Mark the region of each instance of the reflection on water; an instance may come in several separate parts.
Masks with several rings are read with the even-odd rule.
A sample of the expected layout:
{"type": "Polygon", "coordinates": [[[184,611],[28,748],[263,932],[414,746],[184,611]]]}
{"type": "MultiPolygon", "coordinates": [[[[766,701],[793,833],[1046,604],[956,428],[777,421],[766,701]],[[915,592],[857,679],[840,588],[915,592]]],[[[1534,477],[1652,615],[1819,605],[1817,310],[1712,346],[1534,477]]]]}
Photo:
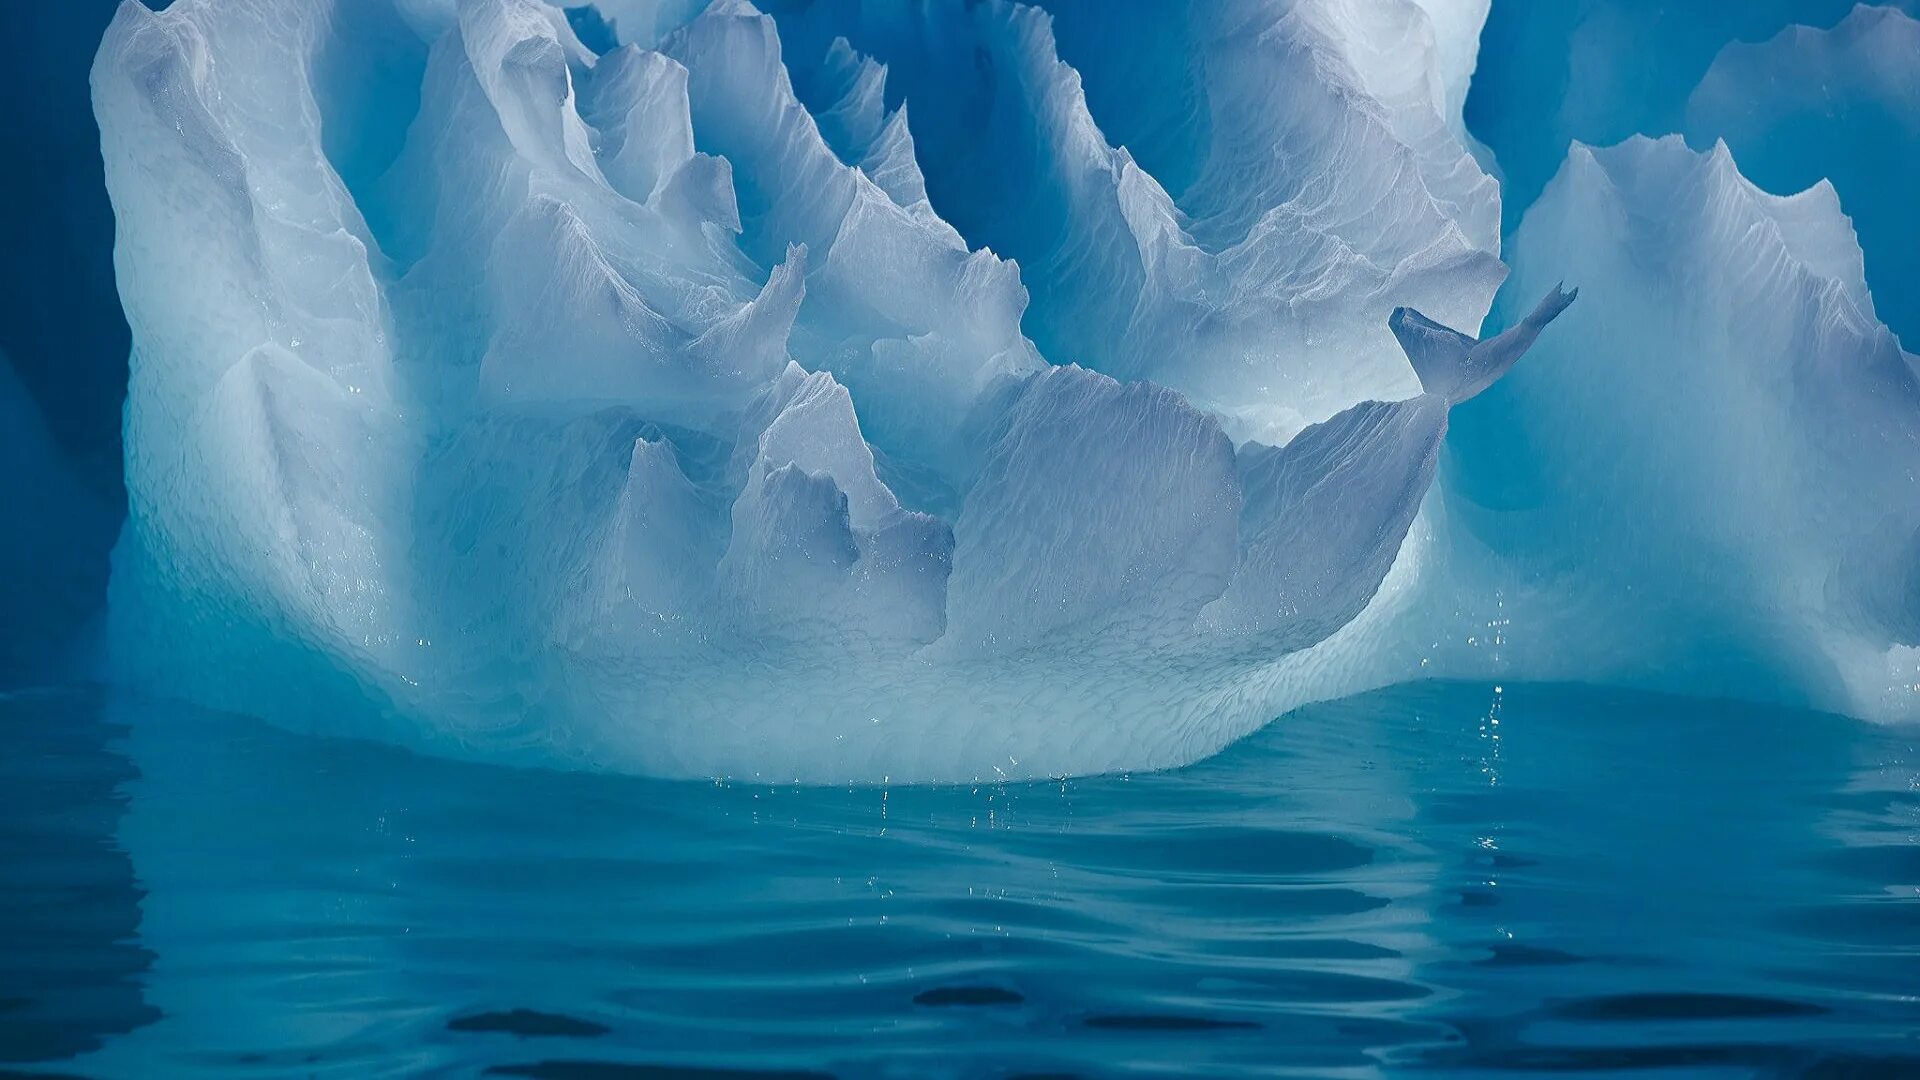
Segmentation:
{"type": "Polygon", "coordinates": [[[777,789],[491,769],[277,732],[253,722],[80,692],[0,701],[0,723],[33,753],[4,759],[6,936],[28,959],[0,958],[0,996],[33,1004],[0,1008],[0,1058],[96,1076],[672,1075],[688,1065],[782,1075],[1439,1074],[1564,1070],[1875,1075],[1920,1074],[1920,765],[1907,735],[1829,717],[1573,688],[1426,684],[1304,710],[1209,762],[1175,773],[984,788],[777,789]]]}
{"type": "Polygon", "coordinates": [[[140,898],[128,859],[116,846],[115,831],[125,803],[124,785],[136,774],[127,758],[106,749],[115,734],[102,719],[100,709],[61,692],[0,692],[0,855],[0,1072],[10,1063],[65,1059],[98,1048],[107,1037],[124,1033],[157,1016],[143,1001],[134,977],[145,969],[151,956],[135,940],[140,898]]]}

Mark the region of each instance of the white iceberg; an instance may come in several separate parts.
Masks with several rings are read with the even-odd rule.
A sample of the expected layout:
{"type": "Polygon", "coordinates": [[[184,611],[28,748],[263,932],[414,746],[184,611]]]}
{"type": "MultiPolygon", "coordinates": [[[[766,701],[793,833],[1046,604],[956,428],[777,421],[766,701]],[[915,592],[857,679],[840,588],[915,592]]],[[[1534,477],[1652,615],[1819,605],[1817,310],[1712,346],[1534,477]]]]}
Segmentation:
{"type": "Polygon", "coordinates": [[[1126,9],[1104,44],[1095,8],[1063,0],[916,7],[838,0],[759,11],[744,0],[606,5],[622,45],[597,55],[546,0],[180,0],[161,13],[125,4],[93,71],[134,351],[126,426],[129,520],[115,555],[109,614],[113,674],[146,689],[295,726],[492,759],[665,774],[831,782],[1011,778],[1181,765],[1305,702],[1426,673],[1595,678],[1902,715],[1898,670],[1920,630],[1914,595],[1920,432],[1912,362],[1874,317],[1855,242],[1828,189],[1777,199],[1675,141],[1578,152],[1517,236],[1514,320],[1482,341],[1479,326],[1500,280],[1497,189],[1469,154],[1459,113],[1485,3],[1209,0],[1126,9]]]}
{"type": "Polygon", "coordinates": [[[1033,776],[1178,764],[1208,753],[1318,690],[1311,676],[1243,678],[1340,631],[1380,588],[1432,477],[1449,401],[1423,391],[1385,323],[1400,302],[1474,329],[1498,280],[1495,193],[1457,141],[1463,31],[1485,13],[1447,7],[1448,48],[1413,4],[1382,20],[1346,5],[1200,4],[1177,10],[1220,125],[1304,85],[1318,103],[1302,123],[1219,133],[1180,204],[1100,133],[1041,11],[1005,2],[917,14],[847,3],[771,18],[744,2],[608,5],[621,47],[597,56],[545,0],[181,0],[162,13],[126,3],[102,45],[93,80],[120,231],[117,266],[136,341],[127,423],[130,519],[117,552],[110,604],[114,672],[145,688],[306,728],[368,735],[463,755],[667,773],[833,781],[1033,776]],[[937,59],[987,52],[1002,109],[985,134],[1021,139],[981,191],[1035,190],[985,237],[951,170],[971,168],[939,65],[914,68],[896,105],[882,63],[920,39],[937,59]],[[1272,25],[1272,47],[1243,55],[1228,31],[1246,18],[1272,25]],[[1023,326],[1074,348],[1044,359],[1023,326]],[[969,245],[1006,238],[1022,265],[969,245]],[[819,45],[795,66],[787,40],[819,45]]]}
{"type": "Polygon", "coordinates": [[[1859,716],[1902,719],[1920,713],[1916,561],[1920,551],[1920,376],[1893,334],[1876,318],[1858,244],[1832,187],[1824,182],[1794,196],[1768,195],[1742,176],[1725,144],[1695,153],[1676,136],[1600,149],[1577,146],[1511,241],[1512,297],[1529,298],[1563,278],[1581,282],[1583,297],[1505,380],[1457,408],[1439,485],[1440,566],[1428,616],[1419,621],[1431,672],[1629,684],[1720,697],[1796,703],[1859,716]]]}

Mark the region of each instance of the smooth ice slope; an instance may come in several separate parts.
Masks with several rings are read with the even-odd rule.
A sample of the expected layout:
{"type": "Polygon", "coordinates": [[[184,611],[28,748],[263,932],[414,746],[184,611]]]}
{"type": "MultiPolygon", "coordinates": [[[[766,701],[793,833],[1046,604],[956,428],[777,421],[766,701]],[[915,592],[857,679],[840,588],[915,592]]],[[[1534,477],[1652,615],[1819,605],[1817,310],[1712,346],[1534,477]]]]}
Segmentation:
{"type": "Polygon", "coordinates": [[[923,11],[835,3],[773,19],[744,2],[608,5],[621,47],[596,55],[545,0],[180,0],[161,13],[126,3],[101,46],[93,84],[120,231],[115,258],[135,341],[127,419],[130,522],[117,553],[111,602],[114,672],[142,687],[291,724],[494,758],[670,773],[822,780],[963,779],[1166,766],[1201,757],[1295,703],[1346,688],[1364,672],[1352,633],[1390,573],[1433,476],[1453,391],[1424,392],[1386,322],[1405,303],[1472,333],[1498,279],[1495,193],[1455,138],[1467,5],[1444,7],[1446,48],[1422,6],[1207,2],[1168,9],[1186,33],[1179,65],[1217,134],[1174,196],[1101,132],[1041,10],[1003,2],[923,11]],[[968,124],[1013,148],[980,191],[1022,199],[998,227],[962,186],[968,124]],[[1268,113],[1303,88],[1316,104],[1293,124],[1268,113]],[[1243,19],[1271,28],[1250,55],[1232,45],[1243,19]],[[977,51],[994,59],[985,84],[950,65],[977,51]]]}

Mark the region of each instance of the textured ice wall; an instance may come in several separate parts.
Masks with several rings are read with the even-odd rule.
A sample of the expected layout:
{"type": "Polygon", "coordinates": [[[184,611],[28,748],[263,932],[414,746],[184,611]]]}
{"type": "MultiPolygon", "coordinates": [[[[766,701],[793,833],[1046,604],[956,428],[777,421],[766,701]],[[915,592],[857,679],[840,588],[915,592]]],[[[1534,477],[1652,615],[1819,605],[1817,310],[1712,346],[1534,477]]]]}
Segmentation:
{"type": "Polygon", "coordinates": [[[1419,389],[1383,322],[1394,305],[1413,304],[1452,324],[1476,328],[1503,273],[1497,259],[1498,190],[1460,146],[1456,99],[1472,56],[1457,41],[1474,16],[1447,9],[1450,50],[1442,51],[1428,12],[1411,2],[1197,0],[1166,4],[922,5],[837,0],[774,6],[809,104],[830,117],[877,109],[897,94],[912,117],[912,150],[936,208],[968,240],[1016,260],[1033,301],[1022,325],[1048,359],[1169,386],[1223,419],[1235,438],[1281,439],[1364,398],[1404,399],[1419,389]],[[865,81],[847,87],[827,66],[867,55],[865,81]]]}
{"type": "Polygon", "coordinates": [[[1684,130],[1694,146],[1709,146],[1717,138],[1729,144],[1744,173],[1769,192],[1793,192],[1830,180],[1859,237],[1879,316],[1911,346],[1920,345],[1920,214],[1915,213],[1911,182],[1920,161],[1920,20],[1894,7],[1861,5],[1828,30],[1798,24],[1761,43],[1732,43],[1722,50],[1686,102],[1684,130]]]}
{"type": "Polygon", "coordinates": [[[1516,236],[1497,338],[1476,340],[1499,280],[1499,193],[1471,151],[1459,114],[1485,4],[1470,1],[1198,0],[1155,5],[794,3],[604,4],[619,46],[597,54],[547,0],[181,0],[159,14],[127,3],[102,44],[93,80],[119,229],[116,264],[135,343],[126,427],[130,521],[116,555],[111,606],[114,672],[144,688],[292,724],[491,758],[656,772],[832,781],[1019,777],[1173,765],[1203,756],[1297,703],[1430,673],[1600,679],[1903,716],[1903,644],[1915,639],[1913,367],[1875,316],[1854,237],[1828,188],[1779,199],[1675,140],[1576,153],[1516,236]],[[1565,279],[1586,297],[1546,334],[1565,279]]]}
{"type": "Polygon", "coordinates": [[[1524,298],[1562,278],[1581,281],[1583,298],[1509,377],[1456,410],[1440,484],[1445,573],[1432,580],[1439,670],[1636,684],[1704,694],[1801,702],[1858,715],[1901,717],[1915,714],[1916,558],[1920,553],[1920,384],[1911,357],[1876,316],[1853,231],[1830,184],[1781,198],[1747,181],[1724,145],[1696,153],[1673,137],[1599,149],[1577,147],[1512,239],[1512,298],[1524,298]]]}
{"type": "MultiPolygon", "coordinates": [[[[1497,158],[1509,231],[1557,172],[1572,140],[1598,146],[1613,145],[1639,133],[1654,136],[1685,130],[1688,99],[1722,49],[1739,42],[1760,43],[1794,26],[1831,27],[1846,17],[1858,0],[1744,0],[1734,3],[1657,0],[1499,0],[1490,11],[1465,112],[1468,126],[1497,158]]],[[[1920,15],[1920,0],[1889,0],[1881,5],[1920,15]]],[[[1694,148],[1707,149],[1716,133],[1710,133],[1694,148]]]]}
{"type": "Polygon", "coordinates": [[[1450,402],[1424,393],[1385,322],[1402,302],[1475,330],[1498,281],[1496,192],[1456,139],[1470,5],[1448,13],[1446,48],[1417,4],[1199,2],[1161,9],[1188,44],[1173,73],[1215,136],[1194,148],[1179,201],[1103,134],[1042,10],[1006,3],[916,9],[839,2],[767,16],[745,2],[607,5],[621,47],[597,56],[544,0],[180,0],[163,13],[127,3],[103,42],[93,80],[120,232],[115,259],[136,342],[127,421],[130,523],[117,555],[111,604],[117,673],[145,687],[303,727],[364,733],[458,753],[664,772],[837,780],[1025,776],[1176,764],[1204,754],[1325,688],[1272,662],[1332,636],[1364,609],[1390,568],[1431,479],[1450,402]]]}

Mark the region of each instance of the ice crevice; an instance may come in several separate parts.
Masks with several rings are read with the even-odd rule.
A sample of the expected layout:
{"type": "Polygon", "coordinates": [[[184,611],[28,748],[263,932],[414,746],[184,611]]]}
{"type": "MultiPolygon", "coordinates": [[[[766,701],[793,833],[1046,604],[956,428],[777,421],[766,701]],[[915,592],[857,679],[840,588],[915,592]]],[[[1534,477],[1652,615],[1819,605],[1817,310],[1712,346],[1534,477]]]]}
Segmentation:
{"type": "Polygon", "coordinates": [[[129,0],[102,42],[92,79],[119,230],[115,264],[135,343],[126,419],[129,520],[115,552],[108,629],[111,675],[142,688],[287,724],[494,760],[654,773],[830,782],[1003,779],[1182,765],[1302,703],[1417,674],[1596,669],[1628,682],[1654,667],[1647,608],[1611,603],[1613,582],[1671,595],[1661,626],[1707,630],[1790,673],[1769,692],[1860,711],[1920,619],[1867,584],[1905,573],[1920,519],[1868,513],[1823,477],[1861,477],[1896,507],[1916,444],[1911,362],[1875,319],[1843,219],[1820,191],[1783,201],[1750,189],[1727,156],[1663,143],[1578,152],[1517,235],[1505,307],[1498,186],[1478,165],[1459,115],[1485,0],[1189,0],[1111,10],[1077,0],[911,5],[845,0],[596,0],[619,43],[596,53],[549,0],[179,0],[159,13],[129,0]],[[1736,555],[1789,591],[1769,598],[1661,575],[1705,550],[1736,555]],[[1511,597],[1535,635],[1494,659],[1457,641],[1494,594],[1511,597]],[[1658,554],[1599,511],[1638,499],[1656,509],[1658,554]],[[1646,265],[1711,291],[1714,304],[1686,305],[1634,276],[1646,265]],[[1686,410],[1738,400],[1751,426],[1714,437],[1686,410]],[[1730,342],[1793,342],[1777,369],[1743,370],[1730,342]],[[1768,453],[1792,464],[1736,495],[1723,477],[1768,453]],[[1772,547],[1753,537],[1755,520],[1823,521],[1772,547]],[[1856,406],[1886,421],[1856,439],[1830,422],[1856,406]],[[1658,358],[1684,346],[1707,358],[1661,376],[1658,358]]]}

